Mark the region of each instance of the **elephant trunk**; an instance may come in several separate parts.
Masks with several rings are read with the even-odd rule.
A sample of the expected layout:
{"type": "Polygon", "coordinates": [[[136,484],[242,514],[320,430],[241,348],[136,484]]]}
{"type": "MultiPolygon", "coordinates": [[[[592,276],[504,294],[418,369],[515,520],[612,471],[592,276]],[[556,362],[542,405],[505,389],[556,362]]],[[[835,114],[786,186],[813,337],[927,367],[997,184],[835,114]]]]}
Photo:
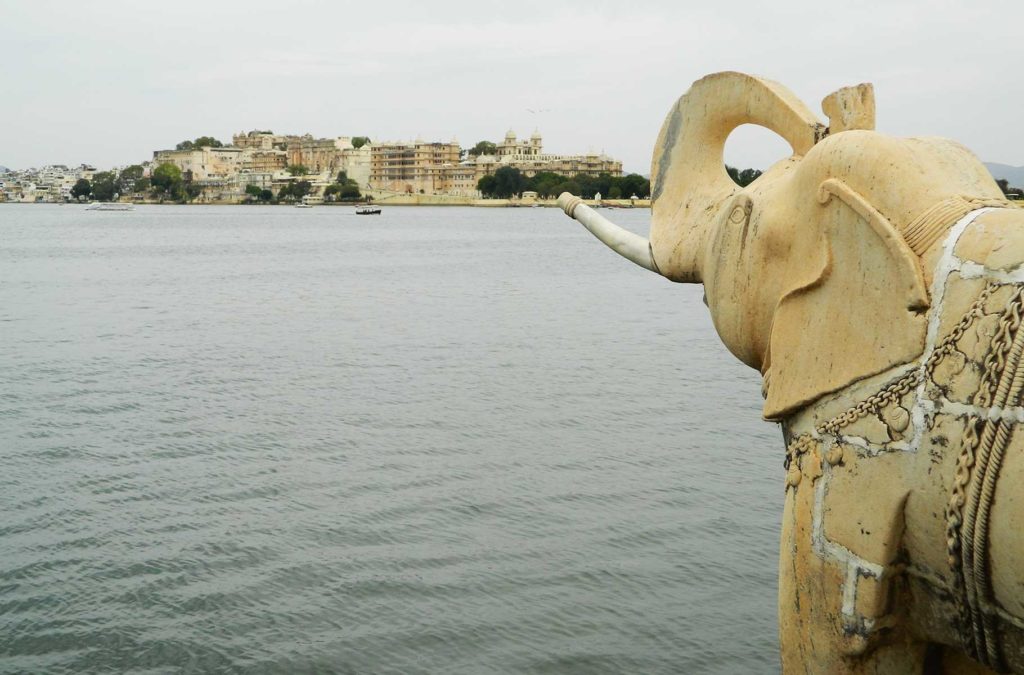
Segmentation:
{"type": "Polygon", "coordinates": [[[741,124],[756,124],[776,132],[788,142],[796,156],[804,155],[826,133],[826,129],[798,98],[775,82],[735,72],[723,72],[700,79],[674,105],[663,124],[654,153],[651,172],[652,204],[651,251],[662,274],[673,281],[698,283],[704,280],[703,262],[714,222],[724,201],[739,189],[726,173],[723,155],[725,142],[732,131],[741,124]]]}
{"type": "Polygon", "coordinates": [[[558,199],[558,204],[567,215],[579,221],[588,230],[603,243],[623,257],[648,270],[660,273],[654,261],[648,240],[614,224],[583,203],[580,198],[564,191],[558,199]]]}

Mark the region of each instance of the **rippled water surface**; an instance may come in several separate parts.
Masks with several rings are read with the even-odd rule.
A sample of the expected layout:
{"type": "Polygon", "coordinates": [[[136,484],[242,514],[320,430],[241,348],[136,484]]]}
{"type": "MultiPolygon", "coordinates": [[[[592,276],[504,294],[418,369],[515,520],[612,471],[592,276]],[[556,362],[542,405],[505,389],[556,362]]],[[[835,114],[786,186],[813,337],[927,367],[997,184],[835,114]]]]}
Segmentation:
{"type": "MultiPolygon", "coordinates": [[[[0,205],[0,672],[470,673],[777,673],[775,605],[777,542],[782,500],[782,441],[776,428],[760,420],[759,376],[735,361],[717,341],[698,287],[674,285],[616,258],[555,209],[387,208],[380,217],[355,217],[348,208],[142,207],[131,213],[87,212],[76,206],[0,205]]],[[[613,217],[637,231],[646,231],[649,211],[616,210],[613,217]]]]}

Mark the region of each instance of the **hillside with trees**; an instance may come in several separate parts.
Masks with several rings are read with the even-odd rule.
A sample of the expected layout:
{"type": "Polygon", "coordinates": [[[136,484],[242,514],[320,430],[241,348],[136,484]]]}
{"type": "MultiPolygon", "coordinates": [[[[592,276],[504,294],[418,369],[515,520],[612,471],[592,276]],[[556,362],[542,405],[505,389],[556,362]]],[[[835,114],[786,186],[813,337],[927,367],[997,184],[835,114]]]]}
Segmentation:
{"type": "Polygon", "coordinates": [[[996,180],[1002,179],[1006,181],[1008,187],[1024,188],[1024,166],[1014,166],[1003,164],[988,162],[984,162],[985,166],[996,180]]]}

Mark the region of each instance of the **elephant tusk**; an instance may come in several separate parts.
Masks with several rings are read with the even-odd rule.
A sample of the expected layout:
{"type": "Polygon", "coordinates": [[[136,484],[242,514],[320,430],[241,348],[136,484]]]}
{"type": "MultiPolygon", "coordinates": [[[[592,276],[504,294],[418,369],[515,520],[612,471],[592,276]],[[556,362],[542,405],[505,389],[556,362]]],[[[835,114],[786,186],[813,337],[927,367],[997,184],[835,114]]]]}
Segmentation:
{"type": "Polygon", "coordinates": [[[581,199],[565,191],[558,197],[558,204],[568,216],[577,220],[600,241],[623,257],[646,269],[661,274],[654,260],[649,240],[626,230],[614,224],[583,203],[581,199]]]}

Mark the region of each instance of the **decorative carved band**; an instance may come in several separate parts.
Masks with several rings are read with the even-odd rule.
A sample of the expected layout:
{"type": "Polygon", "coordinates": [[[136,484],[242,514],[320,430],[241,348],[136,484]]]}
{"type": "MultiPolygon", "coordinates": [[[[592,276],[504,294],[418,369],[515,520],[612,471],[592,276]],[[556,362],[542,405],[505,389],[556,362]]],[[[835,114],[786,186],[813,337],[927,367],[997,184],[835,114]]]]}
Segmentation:
{"type": "MultiPolygon", "coordinates": [[[[979,661],[1000,671],[1003,667],[997,629],[993,616],[987,609],[994,599],[988,558],[989,518],[996,485],[1012,430],[1007,420],[975,417],[968,421],[961,447],[946,514],[947,554],[952,573],[953,594],[961,621],[961,638],[967,651],[979,661]]],[[[974,404],[983,409],[1019,405],[1024,387],[1024,331],[1020,327],[1024,311],[1024,288],[1018,287],[1002,315],[985,357],[985,372],[980,386],[974,397],[974,404]]]]}
{"type": "Polygon", "coordinates": [[[902,232],[903,240],[918,256],[922,256],[949,228],[967,213],[985,207],[1007,207],[1008,203],[1001,200],[972,198],[960,196],[954,196],[930,207],[916,217],[902,232]]]}

